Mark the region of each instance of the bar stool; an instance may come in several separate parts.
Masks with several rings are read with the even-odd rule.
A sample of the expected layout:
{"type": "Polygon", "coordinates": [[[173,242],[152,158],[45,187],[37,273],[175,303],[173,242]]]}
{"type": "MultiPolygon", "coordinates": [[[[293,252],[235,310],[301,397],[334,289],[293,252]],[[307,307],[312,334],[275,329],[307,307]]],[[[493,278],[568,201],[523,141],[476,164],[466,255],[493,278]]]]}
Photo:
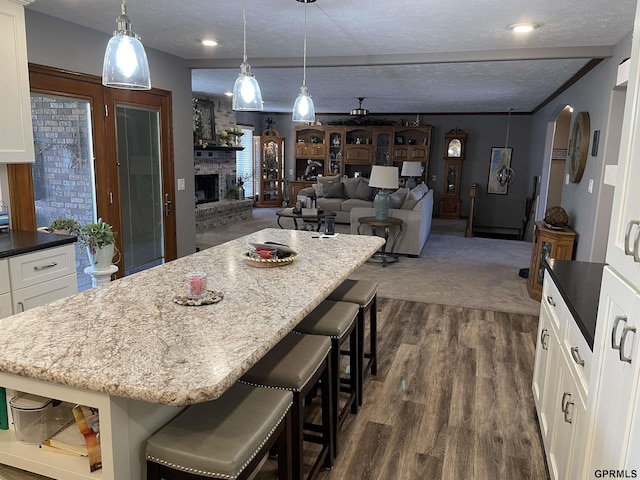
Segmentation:
{"type": "Polygon", "coordinates": [[[227,480],[248,479],[259,466],[263,458],[274,446],[278,446],[278,479],[283,480],[291,478],[292,467],[291,450],[291,407],[294,397],[287,391],[262,388],[236,383],[219,398],[214,401],[191,405],[148,439],[146,444],[147,480],[198,480],[215,478],[227,480]]]}
{"type": "Polygon", "coordinates": [[[306,479],[310,480],[316,476],[322,463],[327,470],[333,468],[334,448],[333,434],[332,371],[330,352],[332,346],[328,337],[289,333],[247,372],[239,381],[250,385],[289,390],[293,393],[292,418],[292,449],[293,479],[299,480],[303,479],[303,441],[306,440],[322,446],[306,479]],[[315,425],[304,422],[305,406],[303,401],[319,381],[321,387],[322,417],[322,425],[315,425]]]}
{"type": "Polygon", "coordinates": [[[359,305],[358,322],[358,331],[360,370],[361,380],[359,384],[359,392],[358,396],[359,404],[362,405],[363,391],[363,382],[369,370],[373,376],[377,374],[377,283],[372,281],[347,279],[330,294],[327,296],[327,300],[350,302],[359,305]],[[370,343],[369,348],[369,353],[364,351],[365,321],[365,317],[367,310],[369,313],[369,325],[370,329],[369,338],[370,343]],[[369,359],[365,365],[364,361],[365,358],[369,359]]]}
{"type": "Polygon", "coordinates": [[[358,414],[358,397],[360,376],[358,372],[358,341],[356,325],[356,320],[359,309],[357,305],[353,303],[324,300],[294,328],[294,332],[305,334],[322,335],[331,337],[331,350],[333,389],[333,411],[338,413],[334,415],[334,444],[335,456],[338,457],[338,431],[344,422],[346,415],[350,409],[353,414],[358,414]],[[340,378],[340,347],[349,340],[349,358],[350,372],[348,380],[340,378]],[[341,389],[339,384],[344,381],[348,386],[345,391],[349,393],[348,399],[342,409],[338,410],[338,399],[341,389]]]}

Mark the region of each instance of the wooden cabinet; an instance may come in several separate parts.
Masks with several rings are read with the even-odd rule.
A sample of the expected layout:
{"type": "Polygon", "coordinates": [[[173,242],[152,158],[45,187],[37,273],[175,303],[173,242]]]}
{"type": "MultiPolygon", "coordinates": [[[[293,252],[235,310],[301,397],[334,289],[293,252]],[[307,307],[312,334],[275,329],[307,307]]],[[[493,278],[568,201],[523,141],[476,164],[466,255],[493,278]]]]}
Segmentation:
{"type": "Polygon", "coordinates": [[[35,161],[31,115],[30,91],[27,58],[26,35],[23,5],[32,2],[26,1],[0,0],[0,63],[3,67],[3,71],[0,77],[0,103],[2,107],[0,114],[0,163],[31,163],[35,161]]]}
{"type": "Polygon", "coordinates": [[[11,287],[11,296],[12,313],[15,314],[68,296],[77,293],[77,277],[75,267],[75,249],[73,243],[62,246],[50,248],[8,258],[7,262],[9,283],[11,287]]]}
{"type": "Polygon", "coordinates": [[[589,427],[586,411],[589,372],[592,362],[592,353],[582,335],[577,324],[557,287],[547,271],[544,282],[544,297],[542,301],[532,385],[534,399],[550,475],[552,480],[564,480],[584,478],[586,440],[589,427]]]}
{"type": "Polygon", "coordinates": [[[294,176],[297,181],[316,181],[318,175],[334,175],[338,174],[352,176],[358,174],[369,177],[372,165],[395,165],[401,168],[403,161],[416,161],[424,164],[425,176],[428,171],[432,127],[378,126],[297,126],[295,130],[295,158],[294,176]]]}
{"type": "Polygon", "coordinates": [[[257,176],[254,182],[254,188],[258,188],[258,195],[255,204],[258,207],[276,207],[282,205],[283,197],[284,179],[283,175],[284,167],[284,138],[280,137],[277,131],[273,129],[266,129],[260,137],[260,154],[259,167],[256,172],[257,176]]]}
{"type": "Polygon", "coordinates": [[[537,221],[535,225],[527,284],[528,293],[531,298],[540,301],[542,294],[542,287],[544,279],[544,267],[541,261],[545,258],[554,258],[560,260],[572,260],[575,233],[567,227],[563,229],[553,229],[546,226],[545,222],[541,221],[537,221]]]}

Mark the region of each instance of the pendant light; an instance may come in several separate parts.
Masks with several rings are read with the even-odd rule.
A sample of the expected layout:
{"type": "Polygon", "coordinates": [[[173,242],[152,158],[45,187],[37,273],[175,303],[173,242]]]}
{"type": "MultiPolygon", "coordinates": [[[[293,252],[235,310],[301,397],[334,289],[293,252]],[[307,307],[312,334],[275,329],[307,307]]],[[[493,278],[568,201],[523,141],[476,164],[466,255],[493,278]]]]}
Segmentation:
{"type": "Polygon", "coordinates": [[[306,61],[307,39],[307,3],[313,3],[317,0],[297,0],[297,1],[305,4],[304,31],[303,64],[303,82],[300,93],[296,99],[294,104],[292,118],[292,122],[304,122],[315,123],[315,109],[313,103],[306,86],[306,61]]]}
{"type": "Polygon", "coordinates": [[[510,166],[510,157],[508,147],[509,129],[510,123],[510,119],[512,108],[508,108],[508,118],[507,123],[506,134],[505,147],[503,152],[504,158],[500,160],[502,160],[502,165],[496,173],[496,177],[499,184],[503,187],[509,184],[513,181],[514,177],[514,173],[510,166]]]}
{"type": "Polygon", "coordinates": [[[126,0],[122,0],[121,14],[117,19],[117,28],[107,46],[104,58],[102,80],[103,85],[116,88],[136,90],[147,90],[151,89],[150,73],[146,54],[138,35],[131,30],[131,22],[126,13],[126,0]]]}
{"type": "Polygon", "coordinates": [[[263,103],[260,88],[254,76],[250,71],[251,67],[247,61],[246,43],[246,0],[244,0],[243,7],[243,20],[244,46],[243,61],[240,66],[241,71],[235,82],[233,90],[233,102],[232,107],[234,111],[263,111],[263,103]]]}

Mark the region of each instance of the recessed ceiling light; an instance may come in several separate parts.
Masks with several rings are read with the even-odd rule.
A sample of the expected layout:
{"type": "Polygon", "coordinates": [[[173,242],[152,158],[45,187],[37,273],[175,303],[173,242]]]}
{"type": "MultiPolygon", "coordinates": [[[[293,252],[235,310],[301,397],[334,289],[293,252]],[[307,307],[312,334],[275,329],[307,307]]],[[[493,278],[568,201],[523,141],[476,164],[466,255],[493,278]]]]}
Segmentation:
{"type": "Polygon", "coordinates": [[[509,28],[518,33],[528,33],[539,27],[539,25],[531,23],[518,23],[510,26],[509,28]]]}
{"type": "Polygon", "coordinates": [[[202,39],[202,44],[206,46],[215,46],[219,43],[217,41],[210,39],[204,39],[203,41],[202,39]]]}
{"type": "Polygon", "coordinates": [[[226,93],[225,91],[225,95],[229,97],[232,97],[233,96],[233,92],[231,92],[227,91],[226,93]]]}

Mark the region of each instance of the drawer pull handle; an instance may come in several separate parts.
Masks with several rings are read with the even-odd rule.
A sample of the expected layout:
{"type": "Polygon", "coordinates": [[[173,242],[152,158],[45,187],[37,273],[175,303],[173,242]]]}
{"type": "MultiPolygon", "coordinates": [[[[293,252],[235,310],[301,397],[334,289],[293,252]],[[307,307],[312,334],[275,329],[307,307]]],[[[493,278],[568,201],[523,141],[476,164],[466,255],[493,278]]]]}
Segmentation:
{"type": "Polygon", "coordinates": [[[57,264],[56,262],[52,262],[50,263],[45,265],[41,265],[35,266],[33,267],[35,271],[40,271],[55,267],[57,264]]]}
{"type": "Polygon", "coordinates": [[[571,350],[571,354],[576,364],[580,365],[580,366],[584,367],[585,363],[585,362],[581,357],[579,353],[579,348],[577,347],[572,347],[571,350]]]}
{"type": "Polygon", "coordinates": [[[549,336],[547,328],[542,330],[540,339],[541,345],[544,350],[548,350],[548,340],[549,336]]]}
{"type": "Polygon", "coordinates": [[[616,336],[618,325],[621,321],[625,322],[626,324],[627,320],[627,316],[616,316],[613,324],[611,338],[611,343],[612,349],[616,350],[620,350],[620,343],[616,342],[616,336]]]}
{"type": "Polygon", "coordinates": [[[567,392],[564,392],[561,402],[561,409],[563,413],[566,413],[566,411],[568,408],[568,404],[571,397],[571,393],[567,392]]]}
{"type": "Polygon", "coordinates": [[[552,296],[550,295],[548,295],[547,298],[548,303],[555,308],[556,304],[552,296]]]}
{"type": "Polygon", "coordinates": [[[640,263],[640,253],[639,249],[640,245],[640,228],[639,228],[636,233],[634,244],[633,252],[633,256],[634,262],[636,262],[640,263]]]}
{"type": "Polygon", "coordinates": [[[24,303],[21,301],[18,302],[19,309],[19,313],[25,311],[24,303]]]}
{"type": "Polygon", "coordinates": [[[622,362],[632,363],[632,357],[625,355],[625,348],[626,342],[629,332],[636,332],[636,327],[633,325],[629,326],[628,324],[624,329],[621,338],[619,352],[619,357],[622,362]]]}
{"type": "MultiPolygon", "coordinates": [[[[624,242],[625,250],[625,254],[628,255],[634,255],[634,253],[630,246],[630,238],[632,229],[634,225],[640,225],[640,221],[636,220],[632,220],[628,223],[625,235],[625,244],[624,242]]],[[[636,235],[636,241],[638,237],[636,235]]]]}
{"type": "Polygon", "coordinates": [[[570,393],[565,392],[564,396],[563,397],[563,404],[564,402],[565,396],[568,397],[566,402],[563,406],[564,420],[567,423],[571,424],[572,420],[569,416],[570,406],[574,406],[574,403],[570,401],[571,397],[570,393]]]}

